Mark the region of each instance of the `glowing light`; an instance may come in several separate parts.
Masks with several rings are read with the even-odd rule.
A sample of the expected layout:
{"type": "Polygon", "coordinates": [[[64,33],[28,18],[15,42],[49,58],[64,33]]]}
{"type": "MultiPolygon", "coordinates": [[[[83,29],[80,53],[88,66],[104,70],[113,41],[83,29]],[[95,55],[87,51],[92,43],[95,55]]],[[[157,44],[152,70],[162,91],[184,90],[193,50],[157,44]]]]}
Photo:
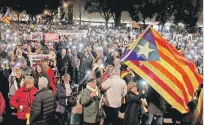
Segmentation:
{"type": "Polygon", "coordinates": [[[14,42],[13,44],[14,48],[16,45],[14,42]]]}
{"type": "Polygon", "coordinates": [[[68,3],[64,2],[63,5],[64,8],[67,8],[68,7],[68,3]]]}
{"type": "Polygon", "coordinates": [[[77,47],[75,46],[71,47],[74,49],[77,47]]]}
{"type": "Polygon", "coordinates": [[[92,71],[87,71],[87,75],[88,73],[90,76],[91,72],[92,71]]]}
{"type": "Polygon", "coordinates": [[[49,13],[49,11],[48,10],[44,10],[44,15],[48,15],[49,13]]]}
{"type": "Polygon", "coordinates": [[[19,66],[22,64],[18,63],[15,65],[19,67],[19,66]]]}
{"type": "Polygon", "coordinates": [[[83,46],[83,44],[79,44],[79,47],[82,48],[83,46]]]}
{"type": "Polygon", "coordinates": [[[9,33],[10,31],[11,30],[7,29],[6,32],[9,33]]]}

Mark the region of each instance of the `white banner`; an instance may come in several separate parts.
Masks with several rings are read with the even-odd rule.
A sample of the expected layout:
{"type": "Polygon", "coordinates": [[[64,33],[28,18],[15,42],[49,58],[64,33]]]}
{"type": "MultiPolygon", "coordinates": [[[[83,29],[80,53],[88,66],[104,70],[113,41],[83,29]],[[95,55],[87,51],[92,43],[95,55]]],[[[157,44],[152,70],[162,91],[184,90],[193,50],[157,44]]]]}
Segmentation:
{"type": "Polygon", "coordinates": [[[173,41],[176,42],[182,42],[183,38],[183,35],[181,34],[173,34],[173,41]]]}
{"type": "Polygon", "coordinates": [[[31,66],[34,67],[39,63],[40,63],[41,60],[42,62],[42,59],[47,58],[49,58],[49,55],[39,54],[35,55],[30,55],[29,57],[31,66]]]}
{"type": "Polygon", "coordinates": [[[41,41],[43,38],[43,33],[41,32],[31,32],[31,40],[41,41]]]}
{"type": "Polygon", "coordinates": [[[57,33],[61,34],[59,35],[64,35],[72,37],[86,37],[88,32],[88,30],[57,30],[57,33]]]}

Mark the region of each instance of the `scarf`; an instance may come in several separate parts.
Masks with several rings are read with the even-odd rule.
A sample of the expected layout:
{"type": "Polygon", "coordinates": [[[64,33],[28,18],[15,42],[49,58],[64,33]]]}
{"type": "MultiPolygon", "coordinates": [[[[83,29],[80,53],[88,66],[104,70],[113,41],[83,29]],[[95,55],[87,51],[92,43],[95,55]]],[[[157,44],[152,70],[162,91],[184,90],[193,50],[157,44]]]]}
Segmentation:
{"type": "Polygon", "coordinates": [[[88,85],[86,85],[86,88],[92,92],[95,92],[97,96],[99,95],[97,86],[95,89],[94,89],[88,85]]]}
{"type": "Polygon", "coordinates": [[[72,94],[72,88],[71,90],[70,84],[65,84],[66,91],[66,95],[69,96],[70,96],[71,92],[72,94]]]}
{"type": "Polygon", "coordinates": [[[18,78],[14,79],[14,84],[13,82],[15,89],[16,90],[17,90],[21,87],[22,87],[24,83],[24,79],[20,79],[22,78],[18,79],[16,79],[18,78]]]}

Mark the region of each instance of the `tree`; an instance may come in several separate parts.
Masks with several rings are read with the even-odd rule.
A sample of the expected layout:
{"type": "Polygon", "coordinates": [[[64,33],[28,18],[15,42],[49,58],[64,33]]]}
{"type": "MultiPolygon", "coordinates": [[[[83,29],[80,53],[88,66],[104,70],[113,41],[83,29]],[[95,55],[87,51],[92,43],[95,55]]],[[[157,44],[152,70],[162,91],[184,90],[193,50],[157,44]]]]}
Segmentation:
{"type": "Polygon", "coordinates": [[[57,10],[60,5],[60,1],[58,0],[44,0],[45,8],[49,10],[50,11],[50,15],[48,15],[48,20],[49,18],[50,22],[52,22],[54,17],[58,12],[57,10]]]}
{"type": "Polygon", "coordinates": [[[200,9],[203,3],[201,0],[183,0],[180,2],[178,1],[177,3],[176,10],[174,14],[175,20],[174,18],[175,23],[177,23],[181,22],[185,24],[186,24],[187,27],[191,27],[195,26],[197,22],[199,17],[198,18],[200,10],[200,9]]]}
{"type": "Polygon", "coordinates": [[[123,9],[127,7],[125,7],[127,4],[128,3],[124,0],[108,0],[109,2],[109,7],[111,10],[115,24],[115,27],[119,27],[121,23],[120,20],[121,22],[121,13],[125,10],[123,9]]]}
{"type": "Polygon", "coordinates": [[[85,0],[84,7],[86,11],[87,9],[88,13],[98,12],[101,16],[102,17],[105,19],[105,24],[107,28],[108,26],[108,22],[109,20],[112,16],[112,14],[108,0],[93,0],[95,1],[91,0],[85,0]]]}
{"type": "Polygon", "coordinates": [[[165,24],[172,16],[175,10],[175,1],[173,0],[163,0],[161,1],[157,1],[155,8],[157,8],[156,13],[157,13],[156,20],[157,21],[159,21],[162,26],[162,28],[161,32],[163,32],[163,29],[165,24]]]}
{"type": "Polygon", "coordinates": [[[131,17],[131,19],[137,22],[142,21],[144,24],[145,26],[145,20],[148,18],[152,19],[156,13],[156,9],[158,8],[155,8],[156,2],[155,4],[155,0],[151,1],[152,0],[139,0],[135,1],[133,0],[129,0],[129,5],[127,4],[126,8],[124,9],[128,11],[131,17]]]}

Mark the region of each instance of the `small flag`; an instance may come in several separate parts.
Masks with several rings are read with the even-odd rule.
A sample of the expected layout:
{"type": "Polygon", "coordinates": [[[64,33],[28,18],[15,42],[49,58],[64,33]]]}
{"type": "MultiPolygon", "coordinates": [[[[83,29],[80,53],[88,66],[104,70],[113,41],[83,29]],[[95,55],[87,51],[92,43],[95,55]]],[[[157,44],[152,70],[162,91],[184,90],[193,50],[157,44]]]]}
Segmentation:
{"type": "Polygon", "coordinates": [[[135,28],[140,29],[140,28],[139,24],[134,21],[132,21],[132,27],[135,28]]]}
{"type": "Polygon", "coordinates": [[[198,101],[198,103],[193,116],[193,119],[192,122],[193,120],[192,124],[195,125],[202,125],[203,123],[203,89],[202,89],[199,96],[198,101]]]}
{"type": "Polygon", "coordinates": [[[148,83],[164,98],[165,98],[167,102],[175,108],[182,113],[186,113],[190,110],[187,105],[190,102],[195,91],[198,87],[203,81],[202,75],[197,73],[196,68],[194,64],[188,60],[180,53],[166,40],[156,31],[149,25],[148,27],[133,43],[128,49],[128,51],[122,56],[121,61],[125,61],[124,63],[129,67],[148,83]]]}
{"type": "Polygon", "coordinates": [[[10,25],[10,17],[11,19],[10,10],[8,8],[7,11],[5,15],[3,16],[2,21],[4,23],[10,25]]]}

